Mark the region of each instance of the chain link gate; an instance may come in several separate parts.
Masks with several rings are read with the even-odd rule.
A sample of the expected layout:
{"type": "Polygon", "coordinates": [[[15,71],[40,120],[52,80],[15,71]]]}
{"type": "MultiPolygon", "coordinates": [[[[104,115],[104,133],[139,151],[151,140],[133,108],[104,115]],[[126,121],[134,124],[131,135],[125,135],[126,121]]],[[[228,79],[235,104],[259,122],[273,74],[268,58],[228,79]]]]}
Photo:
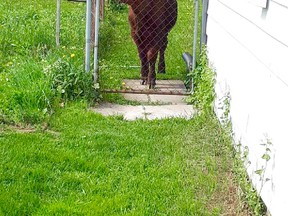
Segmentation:
{"type": "MultiPolygon", "coordinates": [[[[99,35],[99,49],[97,44],[95,44],[94,51],[94,59],[94,76],[100,84],[101,91],[105,93],[123,93],[146,94],[185,95],[189,94],[190,85],[186,86],[187,90],[183,87],[187,74],[187,67],[191,72],[192,66],[192,58],[186,58],[186,64],[183,62],[182,53],[192,51],[193,36],[194,20],[194,9],[198,11],[198,7],[195,8],[192,0],[172,0],[156,0],[152,1],[144,0],[121,0],[121,2],[114,0],[106,1],[105,14],[105,19],[101,26],[100,31],[94,35],[99,35]],[[100,66],[95,69],[95,64],[100,66]]],[[[198,26],[198,20],[194,23],[198,26]]]]}
{"type": "MultiPolygon", "coordinates": [[[[161,94],[170,95],[185,95],[193,92],[193,80],[187,81],[187,71],[190,72],[196,67],[196,54],[198,31],[199,26],[198,17],[199,4],[198,0],[152,0],[105,0],[73,0],[67,1],[86,2],[86,39],[85,70],[90,73],[90,57],[91,45],[94,49],[94,63],[93,76],[97,87],[99,82],[102,92],[111,93],[161,94]],[[99,33],[100,21],[100,16],[102,21],[101,31],[99,33]],[[183,82],[178,80],[184,81],[187,89],[183,88],[183,82]],[[193,49],[192,56],[188,52],[193,49]],[[106,16],[104,20],[104,8],[106,16]],[[182,58],[183,58],[186,64],[183,63],[182,58]],[[169,44],[167,48],[168,41],[169,37],[169,44]]],[[[202,0],[202,27],[200,45],[205,44],[207,39],[206,32],[206,21],[208,5],[209,0],[202,0]]],[[[56,43],[59,47],[60,23],[60,0],[57,0],[56,43]]]]}

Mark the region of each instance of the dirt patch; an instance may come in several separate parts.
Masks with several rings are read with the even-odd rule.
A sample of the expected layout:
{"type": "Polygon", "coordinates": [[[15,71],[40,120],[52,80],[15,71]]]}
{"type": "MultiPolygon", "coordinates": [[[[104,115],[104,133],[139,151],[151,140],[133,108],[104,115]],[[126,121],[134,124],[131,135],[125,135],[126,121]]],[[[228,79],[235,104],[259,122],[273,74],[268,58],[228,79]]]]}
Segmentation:
{"type": "Polygon", "coordinates": [[[60,134],[60,133],[49,129],[47,123],[43,123],[42,125],[36,128],[36,127],[29,125],[24,125],[26,126],[20,125],[12,125],[14,126],[9,125],[5,125],[2,127],[0,127],[0,133],[4,133],[9,131],[13,132],[26,134],[31,133],[36,133],[43,132],[51,134],[55,136],[59,136],[60,134]]]}
{"type": "Polygon", "coordinates": [[[221,211],[221,215],[224,216],[253,216],[246,203],[241,200],[241,197],[239,191],[239,187],[235,181],[232,171],[230,171],[225,174],[218,179],[222,182],[220,183],[227,186],[223,189],[217,189],[210,200],[208,205],[207,208],[212,210],[213,208],[217,207],[217,204],[222,203],[223,203],[221,211]]]}

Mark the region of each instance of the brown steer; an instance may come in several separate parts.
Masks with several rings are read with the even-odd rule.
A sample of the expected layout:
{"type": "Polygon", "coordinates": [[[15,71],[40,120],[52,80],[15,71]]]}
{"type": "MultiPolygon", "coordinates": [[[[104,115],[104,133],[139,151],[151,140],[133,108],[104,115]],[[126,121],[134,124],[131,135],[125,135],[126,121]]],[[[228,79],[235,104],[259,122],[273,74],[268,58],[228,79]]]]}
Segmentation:
{"type": "Polygon", "coordinates": [[[141,84],[148,84],[150,88],[154,88],[156,84],[156,79],[155,66],[158,54],[159,53],[158,73],[165,73],[165,58],[164,54],[167,47],[168,41],[168,34],[172,28],[175,24],[177,19],[177,0],[120,0],[120,1],[129,5],[129,15],[128,19],[131,26],[131,34],[134,41],[137,46],[138,50],[139,57],[141,62],[141,84]]]}

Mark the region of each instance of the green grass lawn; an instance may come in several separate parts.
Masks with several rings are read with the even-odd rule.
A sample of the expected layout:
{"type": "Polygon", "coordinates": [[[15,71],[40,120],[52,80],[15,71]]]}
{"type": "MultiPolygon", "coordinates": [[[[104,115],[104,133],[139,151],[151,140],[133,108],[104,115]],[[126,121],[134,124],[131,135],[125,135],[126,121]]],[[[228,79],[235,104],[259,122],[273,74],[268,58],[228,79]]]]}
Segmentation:
{"type": "Polygon", "coordinates": [[[225,135],[216,119],[212,118],[197,117],[193,120],[173,119],[150,121],[141,120],[130,122],[124,120],[120,117],[107,118],[86,110],[85,104],[68,107],[54,116],[50,123],[49,130],[44,131],[40,129],[36,131],[2,126],[0,133],[0,215],[218,215],[230,211],[231,205],[235,214],[239,210],[239,205],[236,193],[230,194],[230,189],[236,187],[233,182],[230,142],[225,135]]]}

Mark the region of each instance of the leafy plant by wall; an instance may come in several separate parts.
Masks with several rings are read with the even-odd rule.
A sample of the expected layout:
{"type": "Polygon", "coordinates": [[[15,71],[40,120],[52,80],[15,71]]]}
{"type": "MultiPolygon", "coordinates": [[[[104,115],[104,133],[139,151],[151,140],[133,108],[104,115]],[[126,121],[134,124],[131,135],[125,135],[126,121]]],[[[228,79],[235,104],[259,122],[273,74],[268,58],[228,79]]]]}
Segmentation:
{"type": "MultiPolygon", "coordinates": [[[[251,163],[249,160],[249,150],[248,146],[243,146],[241,143],[233,145],[234,149],[233,150],[233,171],[235,174],[235,182],[239,184],[238,193],[239,198],[243,200],[244,206],[241,207],[248,210],[250,215],[262,216],[263,215],[268,215],[266,206],[259,195],[262,189],[264,184],[270,179],[265,179],[265,174],[267,163],[270,159],[270,149],[271,141],[267,138],[262,144],[265,148],[265,152],[261,157],[265,162],[265,166],[262,166],[261,169],[256,170],[255,173],[259,176],[261,183],[261,187],[259,193],[255,188],[252,183],[247,172],[247,167],[249,167],[251,163]]],[[[231,96],[229,91],[223,97],[221,103],[220,109],[222,110],[222,114],[219,118],[221,124],[226,133],[232,141],[233,137],[233,132],[231,119],[230,112],[230,108],[231,96]]]]}
{"type": "Polygon", "coordinates": [[[214,88],[215,82],[215,73],[212,68],[209,67],[209,63],[207,55],[207,50],[203,47],[201,54],[200,52],[200,57],[196,67],[192,72],[188,74],[187,78],[186,83],[193,82],[193,86],[194,88],[192,92],[191,90],[191,95],[187,100],[187,102],[192,104],[202,113],[209,113],[213,112],[214,103],[215,97],[215,92],[214,88]]]}

